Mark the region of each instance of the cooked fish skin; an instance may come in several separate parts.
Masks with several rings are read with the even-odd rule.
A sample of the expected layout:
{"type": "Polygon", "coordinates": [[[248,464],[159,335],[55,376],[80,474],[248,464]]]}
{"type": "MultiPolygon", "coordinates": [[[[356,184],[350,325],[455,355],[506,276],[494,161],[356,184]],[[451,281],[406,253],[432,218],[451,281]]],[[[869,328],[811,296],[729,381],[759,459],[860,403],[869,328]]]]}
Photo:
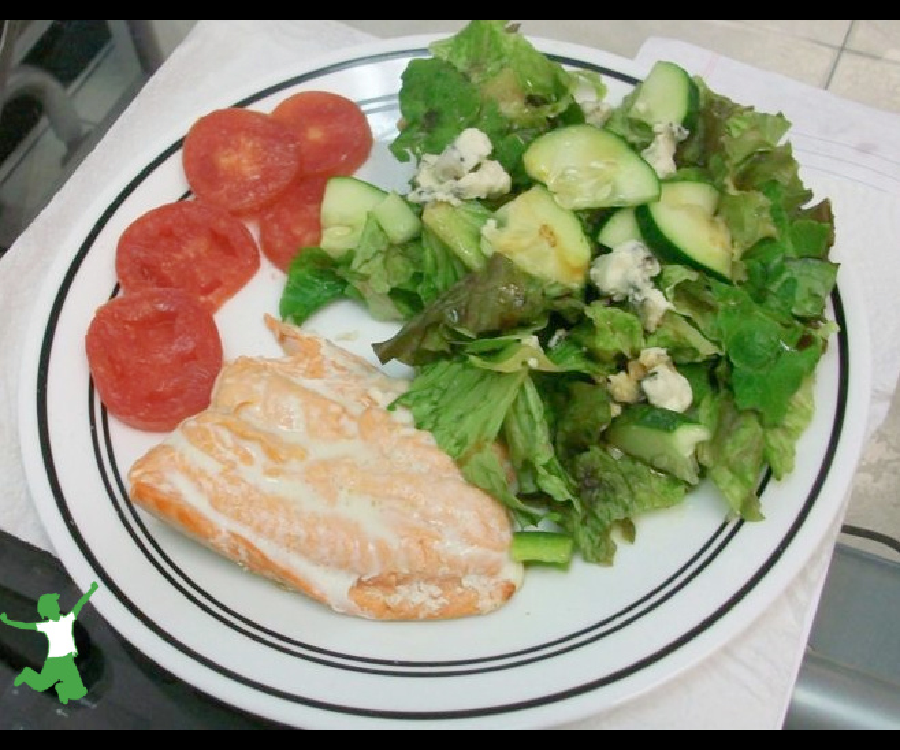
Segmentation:
{"type": "Polygon", "coordinates": [[[509,556],[512,530],[509,514],[497,500],[465,480],[455,462],[439,448],[429,432],[415,428],[410,412],[386,407],[408,387],[405,380],[389,377],[374,365],[328,341],[266,315],[266,322],[285,354],[282,358],[240,357],[225,365],[217,380],[209,409],[183,422],[173,433],[135,462],[128,475],[132,502],[246,569],[298,591],[342,614],[380,620],[433,620],[488,614],[507,603],[523,584],[524,568],[509,556]]]}

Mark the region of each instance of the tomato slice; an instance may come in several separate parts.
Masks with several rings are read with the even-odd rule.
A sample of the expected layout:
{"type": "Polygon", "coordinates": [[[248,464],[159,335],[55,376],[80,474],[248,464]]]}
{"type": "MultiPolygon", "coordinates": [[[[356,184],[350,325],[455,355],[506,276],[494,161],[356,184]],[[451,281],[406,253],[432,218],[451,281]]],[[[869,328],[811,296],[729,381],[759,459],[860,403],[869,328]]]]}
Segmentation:
{"type": "Polygon", "coordinates": [[[110,413],[126,424],[140,430],[164,432],[172,430],[184,419],[199,413],[209,405],[213,386],[223,364],[223,349],[220,335],[210,311],[193,295],[178,289],[146,289],[114,298],[97,310],[87,330],[85,345],[90,372],[99,397],[110,413]]]}
{"type": "Polygon", "coordinates": [[[188,131],[183,144],[182,161],[188,184],[198,197],[233,213],[242,214],[256,210],[273,201],[296,177],[300,168],[300,141],[289,127],[260,112],[235,107],[215,110],[199,118],[188,131]]]}
{"type": "Polygon", "coordinates": [[[118,279],[126,293],[148,288],[179,288],[196,295],[210,312],[215,312],[254,276],[261,264],[259,249],[253,236],[244,222],[220,208],[197,201],[181,201],[154,208],[139,217],[126,228],[118,242],[115,262],[118,279]]]}
{"type": "Polygon", "coordinates": [[[290,127],[300,140],[300,173],[307,175],[350,176],[367,161],[373,146],[373,135],[365,114],[355,102],[335,93],[324,91],[301,91],[290,96],[277,105],[271,114],[273,119],[290,127]]]}
{"type": "Polygon", "coordinates": [[[321,239],[321,227],[320,212],[328,177],[322,176],[314,176],[296,180],[276,202],[262,211],[259,216],[259,228],[260,248],[263,254],[280,270],[287,272],[292,259],[304,248],[318,246],[321,239]]]}

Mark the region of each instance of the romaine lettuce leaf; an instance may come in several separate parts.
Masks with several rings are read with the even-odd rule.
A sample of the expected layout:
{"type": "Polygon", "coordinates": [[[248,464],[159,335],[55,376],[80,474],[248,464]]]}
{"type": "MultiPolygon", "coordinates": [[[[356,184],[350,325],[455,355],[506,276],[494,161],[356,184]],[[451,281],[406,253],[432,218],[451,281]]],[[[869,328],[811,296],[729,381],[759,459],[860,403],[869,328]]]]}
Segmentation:
{"type": "Polygon", "coordinates": [[[317,311],[340,299],[354,299],[365,305],[371,315],[377,320],[403,321],[420,312],[466,275],[467,270],[451,250],[425,227],[419,237],[401,245],[391,244],[377,221],[369,217],[357,246],[337,260],[320,248],[308,248],[299,253],[289,268],[280,303],[280,316],[300,326],[317,311]]]}
{"type": "Polygon", "coordinates": [[[504,373],[479,368],[460,356],[454,359],[442,359],[419,368],[408,390],[391,404],[390,409],[405,407],[411,412],[418,428],[431,432],[437,443],[458,465],[468,480],[496,497],[507,506],[523,527],[539,521],[539,515],[519,500],[511,486],[507,469],[501,460],[500,433],[511,407],[529,376],[526,370],[504,373]]]}
{"type": "Polygon", "coordinates": [[[574,335],[570,334],[556,342],[548,342],[548,347],[546,351],[547,357],[563,371],[576,371],[584,374],[599,382],[616,370],[616,363],[612,362],[601,363],[591,356],[587,349],[579,343],[574,335]]]}
{"type": "Polygon", "coordinates": [[[470,362],[481,368],[507,373],[525,369],[531,371],[558,373],[563,372],[565,368],[552,361],[544,351],[537,336],[533,334],[524,333],[492,338],[478,339],[462,346],[470,362]]]}
{"type": "Polygon", "coordinates": [[[553,389],[544,389],[545,397],[552,405],[554,440],[558,457],[564,466],[571,468],[575,457],[602,443],[604,432],[613,418],[612,403],[608,389],[600,383],[577,380],[570,380],[553,389]]]}
{"type": "Polygon", "coordinates": [[[349,284],[338,269],[338,262],[320,248],[307,248],[296,255],[289,267],[286,281],[279,304],[279,313],[282,319],[300,325],[320,309],[336,301],[347,297],[349,284]]]}
{"type": "Polygon", "coordinates": [[[755,413],[749,410],[739,410],[732,399],[724,392],[720,392],[717,408],[718,422],[712,439],[698,445],[697,456],[701,465],[706,467],[708,477],[722,493],[734,515],[749,521],[760,521],[763,517],[757,493],[762,478],[765,465],[765,433],[755,413]]]}
{"type": "Polygon", "coordinates": [[[527,378],[520,389],[503,425],[503,437],[522,493],[529,494],[540,492],[545,493],[557,503],[577,507],[579,502],[574,493],[574,481],[564,468],[557,457],[545,412],[545,405],[531,378],[527,378]]]}
{"type": "Polygon", "coordinates": [[[365,302],[372,316],[378,320],[399,321],[403,319],[405,310],[399,310],[389,294],[395,288],[407,285],[415,269],[399,248],[392,246],[386,234],[377,220],[371,214],[366,220],[361,237],[355,249],[341,259],[347,262],[343,265],[341,273],[349,281],[365,302]]]}
{"type": "Polygon", "coordinates": [[[657,329],[646,337],[646,346],[665,349],[672,360],[676,363],[700,362],[722,354],[722,349],[704,336],[683,316],[669,309],[664,315],[657,329]]]}
{"type": "Polygon", "coordinates": [[[644,513],[681,504],[686,495],[688,485],[675,478],[653,470],[647,465],[620,452],[613,453],[606,447],[596,446],[574,458],[572,473],[580,500],[580,514],[570,513],[560,517],[559,524],[572,534],[583,558],[589,562],[606,565],[612,565],[617,546],[612,534],[618,529],[627,528],[634,532],[633,519],[644,513]]]}
{"type": "Polygon", "coordinates": [[[611,362],[623,358],[635,358],[644,346],[644,335],[643,326],[639,317],[631,311],[597,301],[585,308],[585,322],[573,330],[573,338],[599,362],[611,362]]]}
{"type": "Polygon", "coordinates": [[[766,429],[764,435],[764,451],[765,459],[771,468],[775,479],[780,480],[792,473],[795,465],[797,442],[812,421],[814,410],[814,376],[810,376],[804,382],[791,399],[783,421],[778,427],[766,429]]]}

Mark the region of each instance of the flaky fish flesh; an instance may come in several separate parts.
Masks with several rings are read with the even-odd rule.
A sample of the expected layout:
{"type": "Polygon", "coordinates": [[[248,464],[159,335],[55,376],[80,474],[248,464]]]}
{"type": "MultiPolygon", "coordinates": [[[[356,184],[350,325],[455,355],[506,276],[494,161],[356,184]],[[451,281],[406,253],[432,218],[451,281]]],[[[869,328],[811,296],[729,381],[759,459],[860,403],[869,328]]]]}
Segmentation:
{"type": "Polygon", "coordinates": [[[508,514],[497,500],[465,480],[455,462],[438,447],[431,434],[415,427],[410,412],[386,407],[407,389],[407,380],[389,377],[377,367],[325,339],[267,316],[266,321],[285,354],[281,358],[239,357],[222,367],[207,410],[182,422],[164,441],[139,458],[128,474],[132,502],[243,567],[300,592],[338,612],[369,619],[390,620],[448,619],[490,613],[505,604],[523,584],[523,567],[509,556],[512,530],[508,514]]]}

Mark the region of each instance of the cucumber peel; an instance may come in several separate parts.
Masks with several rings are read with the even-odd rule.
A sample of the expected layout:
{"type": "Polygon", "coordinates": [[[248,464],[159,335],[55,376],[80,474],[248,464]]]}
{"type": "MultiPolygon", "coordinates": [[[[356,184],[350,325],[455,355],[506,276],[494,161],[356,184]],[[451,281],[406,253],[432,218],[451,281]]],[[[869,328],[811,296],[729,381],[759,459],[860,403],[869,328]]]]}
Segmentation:
{"type": "Polygon", "coordinates": [[[629,116],[642,121],[653,127],[660,124],[677,124],[690,131],[695,128],[700,109],[699,87],[689,74],[681,67],[671,61],[657,61],[643,81],[638,85],[632,105],[629,111],[629,116]]]}
{"type": "Polygon", "coordinates": [[[337,176],[329,179],[326,186],[320,210],[322,233],[320,247],[333,257],[339,257],[356,247],[362,234],[369,213],[388,197],[388,193],[380,188],[357,178],[345,176],[337,176]]]}
{"type": "Polygon", "coordinates": [[[410,240],[417,236],[421,230],[421,221],[419,217],[402,196],[393,191],[372,209],[372,214],[376,219],[390,241],[394,244],[401,244],[410,240]]]}
{"type": "Polygon", "coordinates": [[[611,424],[607,431],[606,436],[610,444],[635,458],[645,461],[658,470],[668,473],[690,484],[697,484],[699,480],[699,467],[696,455],[696,446],[712,437],[707,427],[680,413],[645,404],[628,406],[611,424]]]}
{"type": "Polygon", "coordinates": [[[734,254],[730,233],[725,222],[714,213],[718,201],[715,188],[705,183],[672,182],[663,184],[659,200],[635,208],[635,218],[644,241],[662,260],[688,266],[709,274],[727,283],[732,281],[733,274],[734,254]]]}

